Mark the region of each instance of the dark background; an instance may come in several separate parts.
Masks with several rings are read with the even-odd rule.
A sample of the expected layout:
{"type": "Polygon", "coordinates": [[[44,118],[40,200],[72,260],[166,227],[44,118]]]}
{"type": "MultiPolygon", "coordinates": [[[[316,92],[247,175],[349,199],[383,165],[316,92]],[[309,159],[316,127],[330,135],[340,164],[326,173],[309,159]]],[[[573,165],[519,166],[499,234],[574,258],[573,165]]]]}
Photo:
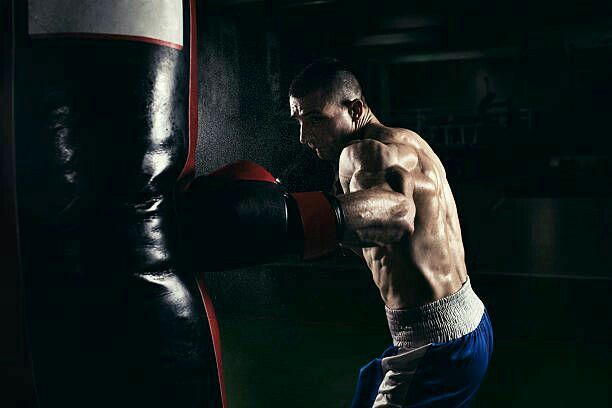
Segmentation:
{"type": "MultiPolygon", "coordinates": [[[[340,1],[219,1],[199,2],[200,126],[196,165],[199,175],[237,159],[255,160],[269,169],[294,191],[329,189],[334,178],[332,163],[320,161],[298,142],[298,128],[289,119],[287,91],[290,81],[303,65],[318,57],[337,56],[351,65],[361,80],[368,103],[384,124],[413,129],[426,138],[443,161],[458,204],[470,277],[492,316],[496,339],[495,352],[488,374],[473,407],[609,406],[609,401],[611,260],[609,254],[612,215],[610,210],[612,74],[612,12],[606,2],[438,2],[340,1]]],[[[219,315],[228,392],[231,407],[349,407],[359,367],[378,355],[390,343],[382,304],[366,267],[354,256],[341,253],[316,262],[302,263],[291,256],[257,268],[209,273],[207,281],[219,315]]]]}
{"type": "MultiPolygon", "coordinates": [[[[428,140],[444,163],[459,208],[469,273],[475,289],[489,310],[495,330],[495,354],[473,407],[609,407],[610,352],[611,226],[611,179],[612,9],[610,2],[456,1],[302,1],[212,0],[198,2],[200,101],[197,167],[199,175],[239,158],[261,162],[294,191],[329,189],[334,178],[332,163],[321,162],[298,142],[298,128],[288,118],[287,87],[293,76],[307,63],[320,56],[336,56],[351,64],[361,80],[369,104],[384,124],[410,128],[428,140]]],[[[390,343],[382,303],[366,267],[353,255],[340,253],[316,262],[304,263],[290,256],[259,267],[208,273],[207,281],[220,321],[227,388],[231,407],[349,407],[359,367],[376,356],[390,343]]],[[[10,26],[11,2],[0,0],[0,46],[2,53],[0,100],[2,140],[0,147],[2,179],[13,180],[11,113],[6,102],[12,98],[10,26]]],[[[1,363],[7,374],[4,389],[31,389],[22,361],[25,353],[20,336],[3,336],[1,363]]],[[[18,279],[4,279],[0,298],[5,333],[22,333],[21,323],[14,320],[18,279]]],[[[1,220],[3,269],[17,270],[14,214],[1,220]]],[[[14,209],[14,186],[3,184],[0,199],[3,215],[14,209]]]]}

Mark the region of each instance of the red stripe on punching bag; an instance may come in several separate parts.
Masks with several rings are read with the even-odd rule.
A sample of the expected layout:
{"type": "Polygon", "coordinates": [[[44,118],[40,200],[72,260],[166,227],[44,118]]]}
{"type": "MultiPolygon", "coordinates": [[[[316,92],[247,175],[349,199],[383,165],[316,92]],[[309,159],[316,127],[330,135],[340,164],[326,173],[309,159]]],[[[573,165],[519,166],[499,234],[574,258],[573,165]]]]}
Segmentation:
{"type": "MultiPolygon", "coordinates": [[[[197,23],[196,0],[189,0],[189,91],[188,114],[188,153],[186,162],[182,171],[179,177],[179,181],[185,181],[181,184],[184,189],[195,175],[195,158],[198,135],[198,64],[197,41],[197,23]]],[[[204,279],[200,278],[197,282],[204,306],[213,344],[222,404],[223,408],[228,408],[226,389],[224,381],[220,332],[212,300],[207,292],[204,279]]]]}
{"type": "Polygon", "coordinates": [[[197,40],[197,23],[196,0],[189,0],[190,19],[189,46],[189,98],[188,119],[189,125],[188,148],[188,153],[186,163],[179,177],[179,181],[186,177],[186,184],[193,178],[195,171],[195,158],[198,135],[198,63],[197,40]]]}
{"type": "Polygon", "coordinates": [[[220,332],[213,303],[206,289],[204,280],[201,276],[198,280],[198,284],[200,292],[204,305],[209,325],[214,350],[218,373],[218,377],[221,397],[222,407],[224,408],[228,408],[226,390],[224,382],[221,346],[220,332]]]}

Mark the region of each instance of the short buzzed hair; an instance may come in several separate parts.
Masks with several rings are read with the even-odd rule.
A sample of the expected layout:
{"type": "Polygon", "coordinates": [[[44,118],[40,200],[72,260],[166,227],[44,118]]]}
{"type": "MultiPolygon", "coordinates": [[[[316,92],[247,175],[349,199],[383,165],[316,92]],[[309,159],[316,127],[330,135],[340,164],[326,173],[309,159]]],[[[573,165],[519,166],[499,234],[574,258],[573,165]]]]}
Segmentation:
{"type": "Polygon", "coordinates": [[[289,96],[297,98],[304,97],[316,91],[322,91],[326,99],[334,100],[340,103],[359,98],[363,100],[362,89],[355,75],[350,71],[346,65],[339,60],[332,58],[324,58],[315,61],[308,65],[299,72],[292,82],[289,89],[289,96]]]}

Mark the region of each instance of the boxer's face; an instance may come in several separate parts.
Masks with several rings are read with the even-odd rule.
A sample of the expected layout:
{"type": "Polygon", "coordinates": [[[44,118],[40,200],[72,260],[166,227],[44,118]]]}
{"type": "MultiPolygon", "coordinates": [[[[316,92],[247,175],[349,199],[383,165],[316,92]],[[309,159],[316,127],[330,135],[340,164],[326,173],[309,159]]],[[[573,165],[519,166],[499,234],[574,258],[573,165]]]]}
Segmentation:
{"type": "Polygon", "coordinates": [[[347,108],[339,103],[324,97],[321,92],[315,92],[304,97],[298,98],[291,96],[290,101],[291,115],[300,125],[300,142],[315,150],[319,158],[329,160],[339,157],[341,151],[344,146],[344,142],[353,131],[353,122],[347,108]]]}

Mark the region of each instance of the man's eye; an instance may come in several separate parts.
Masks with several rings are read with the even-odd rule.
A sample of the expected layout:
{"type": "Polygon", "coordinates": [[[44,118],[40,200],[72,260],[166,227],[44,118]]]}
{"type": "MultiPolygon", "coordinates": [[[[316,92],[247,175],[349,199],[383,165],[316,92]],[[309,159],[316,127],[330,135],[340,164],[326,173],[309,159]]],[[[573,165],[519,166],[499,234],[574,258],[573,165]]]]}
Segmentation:
{"type": "Polygon", "coordinates": [[[313,124],[317,124],[322,122],[322,118],[316,117],[312,117],[311,119],[310,117],[310,122],[313,124]]]}

